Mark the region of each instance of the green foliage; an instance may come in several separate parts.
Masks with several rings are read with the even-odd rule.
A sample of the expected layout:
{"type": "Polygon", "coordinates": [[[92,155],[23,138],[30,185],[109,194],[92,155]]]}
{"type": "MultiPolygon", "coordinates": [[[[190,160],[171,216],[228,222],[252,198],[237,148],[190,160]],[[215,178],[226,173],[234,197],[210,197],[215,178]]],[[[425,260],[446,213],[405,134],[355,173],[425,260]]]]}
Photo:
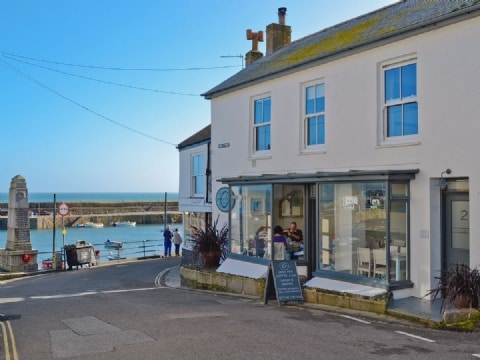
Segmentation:
{"type": "Polygon", "coordinates": [[[191,238],[193,253],[198,256],[198,254],[215,253],[221,257],[219,258],[226,259],[227,254],[228,230],[227,224],[224,225],[218,230],[218,217],[217,220],[212,224],[207,225],[205,229],[200,228],[193,225],[190,226],[192,231],[191,238]]]}
{"type": "Polygon", "coordinates": [[[425,296],[432,296],[434,299],[440,296],[442,297],[442,308],[445,303],[452,305],[457,301],[459,297],[466,297],[469,303],[469,307],[478,309],[480,305],[480,271],[477,269],[472,269],[468,266],[464,264],[457,264],[436,278],[438,281],[438,285],[436,288],[429,290],[425,296]]]}

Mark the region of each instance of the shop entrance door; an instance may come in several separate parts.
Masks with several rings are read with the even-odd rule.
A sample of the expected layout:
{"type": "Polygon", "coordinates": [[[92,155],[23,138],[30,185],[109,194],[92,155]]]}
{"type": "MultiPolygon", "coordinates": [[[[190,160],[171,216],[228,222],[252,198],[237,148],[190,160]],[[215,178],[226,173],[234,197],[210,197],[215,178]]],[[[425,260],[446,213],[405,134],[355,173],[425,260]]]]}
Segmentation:
{"type": "Polygon", "coordinates": [[[455,264],[465,264],[469,266],[469,193],[450,193],[446,192],[444,196],[445,200],[445,209],[443,222],[445,225],[445,229],[443,239],[444,258],[443,265],[443,270],[446,270],[455,264]]]}

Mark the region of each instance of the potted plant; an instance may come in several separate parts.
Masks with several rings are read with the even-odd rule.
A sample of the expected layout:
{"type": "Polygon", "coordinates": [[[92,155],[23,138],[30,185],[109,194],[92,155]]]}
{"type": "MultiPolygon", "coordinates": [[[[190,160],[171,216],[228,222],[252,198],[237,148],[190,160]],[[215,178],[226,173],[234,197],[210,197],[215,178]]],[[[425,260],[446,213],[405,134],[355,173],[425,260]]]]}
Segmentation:
{"type": "Polygon", "coordinates": [[[456,264],[436,278],[438,281],[438,286],[435,288],[430,290],[425,296],[432,295],[433,299],[442,296],[442,309],[445,303],[449,304],[456,308],[473,308],[478,309],[480,305],[480,271],[477,269],[472,269],[468,266],[464,264],[456,264]]]}
{"type": "Polygon", "coordinates": [[[201,257],[202,265],[207,268],[217,267],[221,258],[225,260],[227,253],[228,229],[226,224],[220,229],[217,228],[218,218],[213,224],[207,225],[205,229],[200,228],[193,225],[190,226],[192,230],[191,239],[193,253],[196,258],[199,254],[201,257]]]}

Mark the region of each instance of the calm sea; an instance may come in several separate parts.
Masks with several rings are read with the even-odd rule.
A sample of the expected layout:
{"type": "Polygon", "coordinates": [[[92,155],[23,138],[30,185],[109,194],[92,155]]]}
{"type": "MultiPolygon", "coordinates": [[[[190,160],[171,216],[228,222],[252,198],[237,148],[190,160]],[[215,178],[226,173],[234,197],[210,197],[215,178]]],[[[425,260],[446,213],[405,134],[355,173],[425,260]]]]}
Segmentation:
{"type": "MultiPolygon", "coordinates": [[[[100,192],[56,193],[41,193],[29,192],[28,198],[29,202],[53,202],[55,195],[57,203],[63,201],[80,202],[84,201],[93,202],[106,202],[139,201],[163,201],[167,196],[167,201],[174,201],[178,200],[178,193],[142,192],[135,193],[123,192],[115,192],[107,193],[100,192]]],[[[8,192],[0,192],[0,202],[8,202],[8,192]]]]}
{"type": "MultiPolygon", "coordinates": [[[[138,225],[134,227],[120,227],[106,226],[102,228],[66,228],[66,233],[64,237],[61,229],[56,228],[55,235],[55,247],[54,242],[53,230],[30,230],[30,237],[32,248],[38,251],[38,260],[39,266],[43,259],[51,258],[54,248],[56,252],[61,252],[64,245],[76,244],[77,240],[84,240],[88,243],[92,244],[95,250],[100,250],[99,262],[107,262],[109,254],[127,258],[133,258],[156,255],[163,255],[163,225],[138,225]],[[123,241],[123,248],[120,250],[116,250],[105,248],[104,244],[107,239],[114,241],[123,241]]],[[[0,230],[0,248],[6,248],[7,230],[0,230]]],[[[184,239],[184,229],[182,225],[172,224],[170,226],[172,230],[177,228],[184,239]]]]}
{"type": "MultiPolygon", "coordinates": [[[[80,239],[92,244],[95,250],[100,250],[100,262],[108,261],[108,255],[112,254],[118,256],[128,258],[156,255],[163,255],[163,225],[138,225],[134,227],[116,227],[106,226],[102,228],[66,228],[66,236],[62,235],[62,229],[56,229],[54,238],[52,230],[30,230],[30,237],[33,249],[38,250],[38,261],[40,266],[42,259],[51,258],[53,251],[60,252],[64,245],[75,244],[80,239]],[[107,239],[125,242],[122,250],[105,249],[104,244],[107,239]]],[[[167,200],[174,201],[178,200],[178,193],[153,193],[149,192],[137,193],[80,193],[56,193],[56,202],[79,202],[83,201],[90,202],[155,201],[163,201],[167,195],[167,200]]],[[[54,193],[29,193],[29,202],[53,202],[54,193]]],[[[7,230],[0,230],[0,248],[6,248],[7,230]]],[[[0,193],[0,202],[8,202],[8,193],[0,193]]],[[[178,228],[183,238],[184,233],[182,225],[172,224],[171,229],[178,228]]]]}

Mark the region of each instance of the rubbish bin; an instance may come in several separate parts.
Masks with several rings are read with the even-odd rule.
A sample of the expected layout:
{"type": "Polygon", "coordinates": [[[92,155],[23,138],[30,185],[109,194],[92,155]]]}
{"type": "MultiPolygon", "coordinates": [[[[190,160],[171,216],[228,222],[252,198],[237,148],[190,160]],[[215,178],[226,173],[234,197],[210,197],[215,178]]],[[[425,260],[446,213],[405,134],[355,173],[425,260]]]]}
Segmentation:
{"type": "Polygon", "coordinates": [[[90,265],[95,265],[96,263],[96,259],[94,249],[92,244],[87,243],[83,240],[78,240],[76,244],[77,261],[79,265],[87,264],[90,265]]]}
{"type": "Polygon", "coordinates": [[[77,250],[75,245],[65,245],[64,248],[66,255],[67,262],[68,266],[68,270],[71,270],[73,266],[77,266],[78,268],[77,254],[77,250]]]}

